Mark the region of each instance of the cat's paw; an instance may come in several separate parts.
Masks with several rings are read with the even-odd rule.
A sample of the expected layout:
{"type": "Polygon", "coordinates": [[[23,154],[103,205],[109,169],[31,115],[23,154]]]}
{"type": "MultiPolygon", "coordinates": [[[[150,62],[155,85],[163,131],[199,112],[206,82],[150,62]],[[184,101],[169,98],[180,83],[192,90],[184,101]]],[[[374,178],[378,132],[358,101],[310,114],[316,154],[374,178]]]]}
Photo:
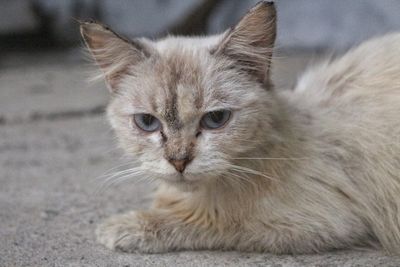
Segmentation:
{"type": "Polygon", "coordinates": [[[148,222],[139,216],[137,212],[131,212],[126,214],[114,216],[108,219],[97,227],[96,234],[98,242],[110,249],[114,250],[118,250],[126,252],[134,252],[157,253],[163,252],[166,250],[156,235],[156,229],[150,229],[153,227],[149,227],[148,222]]]}

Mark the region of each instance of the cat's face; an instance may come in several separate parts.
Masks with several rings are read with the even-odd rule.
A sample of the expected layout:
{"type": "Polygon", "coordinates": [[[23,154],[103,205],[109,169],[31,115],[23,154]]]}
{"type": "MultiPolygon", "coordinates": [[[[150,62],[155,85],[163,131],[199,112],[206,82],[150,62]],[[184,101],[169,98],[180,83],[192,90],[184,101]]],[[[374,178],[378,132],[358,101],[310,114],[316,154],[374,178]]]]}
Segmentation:
{"type": "Polygon", "coordinates": [[[139,65],[134,71],[135,75],[127,75],[123,80],[121,87],[109,106],[109,117],[125,149],[139,160],[144,171],[168,180],[175,181],[183,179],[193,181],[220,174],[231,168],[230,164],[238,157],[263,142],[265,132],[269,127],[269,112],[273,104],[269,101],[268,92],[255,80],[232,67],[233,62],[216,58],[206,49],[193,50],[181,48],[169,49],[155,58],[139,65]]]}
{"type": "Polygon", "coordinates": [[[165,179],[171,183],[198,184],[228,173],[238,159],[263,144],[270,127],[270,114],[274,109],[268,90],[268,69],[275,32],[273,7],[264,3],[249,12],[234,29],[219,36],[199,39],[191,38],[169,38],[156,42],[141,39],[131,43],[124,41],[110,31],[96,24],[85,24],[83,30],[84,37],[99,65],[103,68],[109,86],[113,93],[113,97],[108,109],[109,119],[119,138],[123,148],[138,160],[138,174],[165,179]]]}

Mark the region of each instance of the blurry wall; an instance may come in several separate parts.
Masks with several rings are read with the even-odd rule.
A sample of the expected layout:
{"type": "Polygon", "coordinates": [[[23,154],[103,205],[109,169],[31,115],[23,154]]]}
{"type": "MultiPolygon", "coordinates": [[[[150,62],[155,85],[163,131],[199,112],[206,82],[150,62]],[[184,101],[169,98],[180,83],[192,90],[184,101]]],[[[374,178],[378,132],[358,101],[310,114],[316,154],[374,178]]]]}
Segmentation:
{"type": "MultiPolygon", "coordinates": [[[[74,44],[78,41],[77,24],[74,19],[96,19],[110,26],[117,31],[128,36],[139,36],[143,35],[153,37],[170,33],[213,33],[220,32],[233,24],[245,13],[247,9],[255,4],[259,0],[0,0],[0,35],[14,35],[35,32],[45,34],[47,38],[53,38],[60,44],[74,44]]],[[[400,31],[400,0],[275,0],[278,10],[278,45],[282,48],[311,49],[321,49],[330,48],[341,49],[346,48],[369,37],[393,31],[400,31]]]]}

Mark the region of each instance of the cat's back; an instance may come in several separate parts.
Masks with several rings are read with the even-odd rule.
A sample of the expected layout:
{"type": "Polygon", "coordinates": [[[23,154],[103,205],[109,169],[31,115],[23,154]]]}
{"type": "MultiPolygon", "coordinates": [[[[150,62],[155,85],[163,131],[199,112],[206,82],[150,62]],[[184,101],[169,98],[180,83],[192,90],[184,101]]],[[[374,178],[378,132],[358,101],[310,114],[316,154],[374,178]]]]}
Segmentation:
{"type": "MultiPolygon", "coordinates": [[[[383,198],[390,195],[396,198],[400,193],[400,33],[370,40],[351,50],[341,57],[324,62],[310,69],[300,78],[297,86],[289,96],[290,106],[295,106],[294,113],[296,128],[305,136],[310,158],[318,158],[318,164],[310,165],[309,170],[317,170],[323,173],[332,166],[336,169],[331,174],[333,180],[345,181],[349,178],[360,182],[365,192],[385,192],[385,195],[377,195],[376,198],[383,198]]],[[[399,241],[400,243],[400,229],[398,229],[399,241]]]]}
{"type": "Polygon", "coordinates": [[[400,241],[399,213],[400,203],[400,44],[400,32],[370,40],[351,50],[341,57],[326,61],[308,70],[299,80],[297,87],[288,96],[291,106],[295,106],[296,125],[303,131],[303,135],[308,137],[305,142],[309,152],[307,156],[313,159],[312,163],[301,166],[308,176],[320,175],[320,179],[346,190],[351,190],[352,197],[356,202],[354,212],[361,215],[371,226],[374,233],[386,249],[398,252],[400,241]]]}
{"type": "Polygon", "coordinates": [[[400,135],[400,33],[395,33],[367,41],[338,58],[327,60],[311,68],[301,76],[293,93],[293,101],[297,103],[300,109],[309,109],[319,121],[321,127],[329,128],[333,127],[345,129],[350,128],[353,132],[355,127],[363,127],[386,134],[395,133],[400,135]]]}
{"type": "Polygon", "coordinates": [[[310,96],[314,95],[316,101],[327,100],[345,100],[346,96],[354,94],[365,95],[378,93],[385,94],[391,91],[398,91],[394,93],[400,94],[400,33],[395,33],[369,40],[352,49],[342,56],[335,59],[328,59],[308,69],[300,78],[295,89],[296,93],[309,95],[310,96]]]}

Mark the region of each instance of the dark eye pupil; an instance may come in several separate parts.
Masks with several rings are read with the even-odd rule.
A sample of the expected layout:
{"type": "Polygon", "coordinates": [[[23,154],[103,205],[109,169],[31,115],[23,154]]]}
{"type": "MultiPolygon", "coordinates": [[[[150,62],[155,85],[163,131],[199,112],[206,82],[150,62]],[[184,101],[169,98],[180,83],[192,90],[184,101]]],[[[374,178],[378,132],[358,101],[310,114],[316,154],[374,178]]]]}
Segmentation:
{"type": "Polygon", "coordinates": [[[230,118],[231,111],[227,110],[215,110],[217,111],[212,111],[205,114],[202,118],[200,122],[200,125],[205,129],[217,129],[222,127],[230,118]]]}
{"type": "Polygon", "coordinates": [[[154,121],[154,117],[152,115],[146,114],[144,116],[143,114],[142,120],[145,125],[148,126],[152,125],[154,121]]]}
{"type": "Polygon", "coordinates": [[[153,132],[160,129],[161,125],[160,121],[155,117],[149,114],[140,113],[138,114],[134,114],[133,119],[133,120],[135,124],[138,128],[147,132],[153,132]]]}
{"type": "Polygon", "coordinates": [[[210,113],[210,117],[212,121],[217,123],[222,121],[224,117],[224,112],[222,111],[215,111],[210,113]]]}

